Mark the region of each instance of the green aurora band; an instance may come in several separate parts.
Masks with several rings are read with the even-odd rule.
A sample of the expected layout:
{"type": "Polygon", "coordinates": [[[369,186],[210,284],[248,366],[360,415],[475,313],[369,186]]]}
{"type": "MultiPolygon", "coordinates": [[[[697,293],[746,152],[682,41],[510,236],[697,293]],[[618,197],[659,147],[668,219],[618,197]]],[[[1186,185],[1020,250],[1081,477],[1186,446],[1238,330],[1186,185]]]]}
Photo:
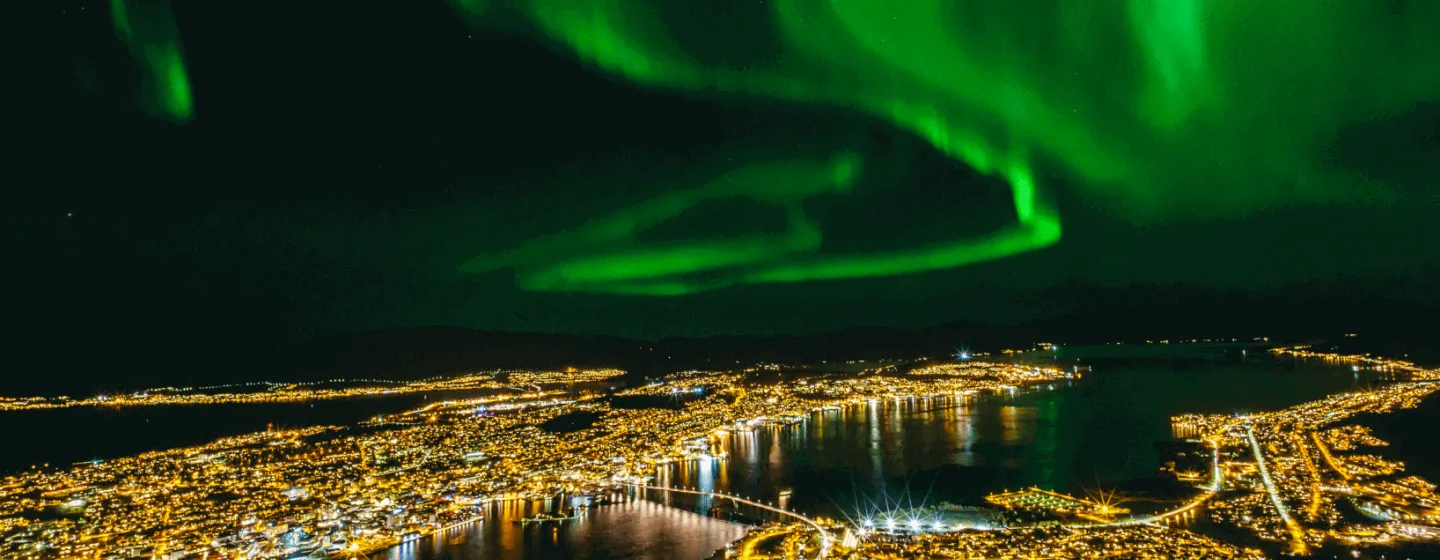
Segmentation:
{"type": "Polygon", "coordinates": [[[142,82],[141,103],[147,113],[158,118],[181,124],[189,122],[194,116],[193,99],[178,32],[168,0],[110,0],[111,12],[114,29],[118,39],[125,44],[138,64],[142,82]]]}
{"type": "Polygon", "coordinates": [[[648,248],[634,248],[635,234],[706,200],[730,195],[770,201],[842,191],[847,182],[825,166],[805,162],[751,166],[710,185],[627,208],[567,233],[536,240],[505,254],[477,257],[461,267],[468,273],[515,267],[518,284],[529,290],[674,295],[739,284],[895,275],[955,267],[1043,248],[1061,239],[1059,212],[1035,184],[1041,170],[1065,175],[1089,197],[1139,223],[1239,216],[1266,207],[1323,202],[1386,204],[1395,199],[1389,186],[1326,164],[1326,150],[1346,126],[1397,114],[1439,93],[1440,3],[1330,2],[1208,2],[1201,0],[1042,0],[1003,2],[944,0],[782,0],[710,5],[664,0],[522,0],[506,3],[553,43],[599,69],[644,85],[712,95],[741,94],[847,108],[883,119],[928,141],[938,151],[982,173],[1004,177],[1014,193],[1016,223],[989,236],[887,254],[822,255],[819,229],[790,203],[790,230],[778,238],[740,238],[648,248]]]}
{"type": "Polygon", "coordinates": [[[822,194],[841,194],[850,191],[859,171],[860,157],[845,153],[828,162],[795,161],[745,166],[697,189],[669,193],[591,221],[574,230],[542,238],[500,255],[475,257],[461,266],[463,272],[479,273],[515,266],[520,287],[536,291],[566,291],[640,295],[680,295],[740,284],[894,275],[957,266],[1051,245],[1060,238],[1059,221],[1051,207],[1037,203],[1034,186],[1025,169],[1019,166],[1005,170],[1015,195],[1017,225],[981,239],[954,241],[888,253],[848,255],[820,255],[821,227],[804,213],[803,201],[822,194]],[[638,235],[708,201],[737,197],[783,206],[787,217],[787,231],[779,236],[761,234],[704,241],[679,242],[650,247],[637,244],[638,235]]]}
{"type": "MultiPolygon", "coordinates": [[[[605,72],[645,86],[710,96],[758,96],[789,102],[843,108],[891,123],[955,161],[1010,184],[1016,221],[989,235],[882,253],[848,254],[824,247],[822,229],[803,209],[805,199],[849,192],[865,162],[848,152],[826,161],[775,161],[740,167],[704,186],[664,195],[502,253],[474,257],[459,267],[467,274],[514,268],[519,286],[536,291],[677,295],[735,285],[897,275],[956,267],[1044,248],[1059,242],[1062,230],[1057,205],[1039,183],[1063,181],[1089,202],[1139,224],[1236,217],[1266,208],[1323,203],[1386,205],[1401,201],[1392,185],[1335,164],[1333,151],[1348,127],[1391,118],[1440,97],[1440,2],[1232,2],[1197,0],[780,0],[713,3],[673,0],[448,0],[468,24],[529,33],[605,72]],[[708,201],[739,197],[786,208],[785,233],[639,245],[638,235],[708,201]]],[[[193,101],[179,36],[168,0],[110,0],[115,31],[140,67],[144,108],[156,117],[183,124],[194,118],[193,101]]]]}

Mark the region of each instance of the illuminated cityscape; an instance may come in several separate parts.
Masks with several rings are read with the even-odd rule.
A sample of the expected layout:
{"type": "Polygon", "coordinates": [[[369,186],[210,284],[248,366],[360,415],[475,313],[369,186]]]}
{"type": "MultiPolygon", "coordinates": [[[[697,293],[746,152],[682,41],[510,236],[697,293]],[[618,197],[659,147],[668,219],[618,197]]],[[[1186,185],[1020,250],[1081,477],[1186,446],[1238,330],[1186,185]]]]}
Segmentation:
{"type": "MultiPolygon", "coordinates": [[[[1437,372],[1399,361],[1299,354],[1302,358],[1344,361],[1404,372],[1408,379],[1270,412],[1176,416],[1171,423],[1176,436],[1197,443],[1210,460],[1181,474],[1194,490],[1168,504],[1136,511],[1113,493],[1078,497],[1035,486],[986,496],[990,509],[946,506],[875,511],[845,521],[816,517],[738,495],[652,483],[657,469],[678,461],[726,461],[716,442],[729,434],[791,426],[838,407],[874,407],[878,401],[1003,393],[1079,375],[1054,368],[974,361],[935,363],[899,370],[889,365],[855,374],[806,376],[780,382],[763,380],[773,368],[763,366],[736,373],[688,371],[607,396],[559,390],[558,381],[611,382],[622,372],[607,370],[510,374],[502,385],[527,387],[523,393],[442,401],[403,413],[380,415],[355,428],[320,426],[226,437],[204,445],[55,468],[33,469],[4,478],[0,490],[0,554],[7,558],[146,557],[275,558],[357,556],[484,519],[486,503],[572,495],[599,497],[639,491],[703,495],[755,508],[776,517],[727,549],[739,558],[977,558],[1026,549],[1039,558],[1259,558],[1260,548],[1238,546],[1182,528],[1198,517],[1251,534],[1301,556],[1332,542],[1357,548],[1440,538],[1440,498],[1433,483],[1405,472],[1405,465],[1382,454],[1386,443],[1364,426],[1343,423],[1351,417],[1413,407],[1437,389],[1437,372]],[[1340,512],[1343,501],[1376,522],[1351,524],[1340,512]],[[658,399],[662,407],[616,406],[614,398],[658,399]],[[567,431],[551,425],[581,417],[593,419],[567,431]]],[[[488,387],[502,383],[490,374],[401,385],[406,390],[488,387]]],[[[535,517],[536,522],[576,518],[577,513],[535,517]]]]}
{"type": "Polygon", "coordinates": [[[33,410],[78,407],[116,407],[300,402],[368,396],[489,389],[531,388],[541,384],[572,384],[595,383],[613,380],[625,373],[615,369],[594,369],[580,370],[572,368],[566,371],[505,371],[456,377],[448,377],[409,382],[400,382],[372,379],[335,379],[322,382],[298,382],[294,383],[256,382],[242,384],[184,388],[166,387],[112,395],[100,395],[83,399],[73,399],[65,396],[24,398],[0,397],[0,410],[33,410]],[[353,385],[345,388],[314,388],[324,385],[353,385]]]}
{"type": "Polygon", "coordinates": [[[1414,406],[1440,388],[1440,371],[1423,369],[1402,361],[1314,353],[1299,349],[1276,349],[1277,354],[1349,363],[1405,372],[1410,380],[1365,391],[1343,393],[1278,411],[1220,415],[1186,415],[1173,418],[1175,434],[1203,441],[1215,450],[1214,487],[1223,494],[1207,504],[1208,516],[1215,522],[1235,526],[1265,540],[1285,543],[1289,553],[1301,554],[1332,541],[1352,546],[1383,545],[1397,541],[1434,539],[1440,519],[1440,498],[1434,484],[1415,476],[1406,476],[1404,462],[1385,459],[1377,452],[1387,444],[1363,426],[1343,423],[1360,414],[1382,414],[1414,406]],[[1346,523],[1336,504],[1343,501],[1379,523],[1346,523]]]}
{"type": "Polygon", "coordinates": [[[1440,150],[1440,0],[1261,1],[1139,0],[311,0],[279,4],[157,0],[44,0],[15,57],[38,71],[12,72],[17,103],[0,218],[5,333],[0,344],[0,560],[526,560],[1203,559],[1423,560],[1440,556],[1440,341],[1440,150]]]}
{"type": "MultiPolygon", "coordinates": [[[[539,390],[523,398],[450,400],[405,413],[376,417],[360,435],[338,428],[273,431],[228,438],[197,447],[160,451],[61,469],[37,469],[4,478],[0,493],[0,517],[8,536],[0,553],[19,558],[59,558],[122,555],[210,554],[214,557],[285,558],[304,550],[336,554],[374,551],[478,516],[477,503],[510,497],[542,497],[559,493],[599,493],[648,480],[657,465],[707,455],[688,443],[726,433],[803,421],[812,412],[844,404],[865,405],[869,400],[1004,391],[1023,384],[1064,378],[1066,373],[1036,367],[977,364],[953,370],[951,375],[927,375],[910,378],[873,375],[772,384],[746,382],[742,374],[692,372],[619,393],[631,397],[698,397],[679,408],[619,409],[596,397],[572,399],[539,390]],[[599,414],[596,424],[570,433],[555,433],[542,428],[546,421],[577,413],[599,414]],[[36,520],[30,514],[58,508],[72,514],[57,520],[36,520]]],[[[538,385],[555,377],[523,377],[538,385]]],[[[586,378],[609,379],[611,372],[601,371],[586,378]]]]}

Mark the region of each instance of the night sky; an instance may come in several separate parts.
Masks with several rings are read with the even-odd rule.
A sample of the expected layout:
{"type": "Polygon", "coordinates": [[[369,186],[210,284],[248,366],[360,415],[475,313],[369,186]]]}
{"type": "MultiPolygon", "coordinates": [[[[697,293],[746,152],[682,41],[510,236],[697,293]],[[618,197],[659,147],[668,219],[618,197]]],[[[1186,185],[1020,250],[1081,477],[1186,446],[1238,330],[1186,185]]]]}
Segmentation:
{"type": "Polygon", "coordinates": [[[1165,286],[1189,295],[1231,290],[1259,297],[1356,298],[1435,306],[1440,212],[1440,2],[1336,2],[1287,3],[1117,2],[864,2],[830,13],[825,2],[673,2],[594,0],[230,3],[121,1],[127,26],[106,3],[64,1],[45,5],[57,32],[32,47],[55,57],[32,112],[38,127],[25,135],[6,184],[4,247],[12,350],[95,337],[175,341],[220,336],[255,342],[422,325],[652,337],[730,333],[810,333],[861,325],[917,327],[956,320],[1006,324],[1091,310],[1101,293],[1110,306],[1136,285],[1165,286]]]}

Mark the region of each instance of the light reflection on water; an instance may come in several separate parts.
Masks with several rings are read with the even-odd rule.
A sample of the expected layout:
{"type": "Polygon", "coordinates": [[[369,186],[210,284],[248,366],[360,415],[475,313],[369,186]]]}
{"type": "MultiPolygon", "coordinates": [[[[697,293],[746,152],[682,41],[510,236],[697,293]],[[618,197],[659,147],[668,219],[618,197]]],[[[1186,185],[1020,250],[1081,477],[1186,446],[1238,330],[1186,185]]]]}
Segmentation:
{"type": "MultiPolygon", "coordinates": [[[[1032,485],[1072,492],[1154,474],[1160,461],[1153,443],[1171,437],[1169,417],[1179,413],[1281,408],[1368,383],[1369,378],[1323,365],[1242,365],[1209,363],[1191,369],[1122,364],[1102,369],[1082,380],[996,394],[954,398],[888,400],[814,413],[802,425],[734,433],[711,441],[711,454],[729,453],[725,459],[671,463],[656,470],[656,484],[733,493],[767,502],[778,502],[781,490],[793,490],[788,507],[807,514],[844,518],[866,504],[920,505],[922,501],[972,503],[990,492],[1032,485]]],[[[516,526],[509,521],[535,513],[540,504],[513,502],[495,506],[485,522],[375,556],[397,560],[578,558],[593,559],[704,558],[745,532],[743,526],[702,516],[726,500],[667,492],[647,492],[648,499],[594,509],[586,519],[556,527],[516,526]]],[[[760,520],[761,512],[730,508],[737,513],[760,520]]]]}
{"type": "MultiPolygon", "coordinates": [[[[918,505],[925,495],[950,495],[953,501],[990,488],[989,481],[997,476],[1012,478],[1012,486],[1023,482],[1054,486],[1057,470],[1053,464],[1027,465],[1037,447],[1048,453],[1058,452],[1058,419],[1041,415],[1059,410],[1053,406],[1036,406],[1033,393],[1022,391],[1012,395],[890,400],[813,413],[803,425],[734,432],[711,440],[712,455],[728,455],[725,459],[684,461],[663,466],[655,471],[657,484],[731,492],[769,502],[777,501],[782,490],[794,490],[787,506],[811,514],[842,517],[867,501],[912,500],[918,505]]],[[[714,504],[702,497],[693,503],[694,511],[708,512],[714,504]]]]}
{"type": "Polygon", "coordinates": [[[515,520],[579,503],[569,500],[529,501],[515,500],[491,503],[484,521],[447,531],[437,536],[402,545],[371,557],[377,560],[513,560],[530,559],[639,560],[702,559],[742,536],[748,527],[707,517],[689,511],[638,498],[622,498],[614,504],[590,509],[581,519],[557,523],[516,525],[515,520]]]}
{"type": "MultiPolygon", "coordinates": [[[[711,453],[725,459],[671,463],[657,468],[656,477],[663,484],[712,489],[773,503],[785,489],[794,493],[787,501],[791,508],[807,514],[844,518],[871,504],[917,505],[942,501],[976,505],[985,494],[1033,485],[1077,494],[1156,474],[1161,460],[1154,443],[1171,438],[1170,417],[1179,413],[1281,408],[1366,384],[1373,378],[1323,364],[1281,364],[1261,360],[1250,364],[1113,364],[1081,380],[1058,382],[1026,389],[963,397],[882,399],[837,410],[814,412],[800,425],[733,432],[711,440],[711,453]]],[[[713,505],[703,499],[693,505],[694,511],[708,512],[713,505]]]]}

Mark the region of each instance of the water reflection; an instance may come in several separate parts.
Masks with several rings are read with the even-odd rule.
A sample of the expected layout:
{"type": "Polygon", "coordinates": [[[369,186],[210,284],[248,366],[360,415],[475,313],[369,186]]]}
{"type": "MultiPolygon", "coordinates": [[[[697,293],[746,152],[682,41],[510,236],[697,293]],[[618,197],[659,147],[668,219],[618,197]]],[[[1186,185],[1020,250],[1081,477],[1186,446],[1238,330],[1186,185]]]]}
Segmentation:
{"type": "MultiPolygon", "coordinates": [[[[955,397],[885,400],[814,413],[803,424],[736,432],[712,439],[711,454],[724,459],[687,461],[664,466],[656,471],[657,482],[668,484],[737,493],[770,502],[779,500],[785,490],[792,490],[786,505],[803,512],[841,517],[861,503],[885,499],[921,502],[938,487],[944,495],[979,498],[991,487],[997,471],[1024,470],[1022,451],[1036,444],[1037,404],[1031,391],[992,398],[955,397]]],[[[1055,449],[1057,432],[1052,426],[1043,432],[1051,440],[1042,447],[1055,449]]],[[[695,511],[710,513],[713,505],[701,498],[695,511]]],[[[1051,476],[1058,470],[1052,466],[1046,471],[1051,476]]]]}
{"type": "MultiPolygon", "coordinates": [[[[737,494],[774,503],[789,489],[788,506],[806,514],[840,517],[887,504],[918,505],[924,502],[976,503],[986,493],[1032,485],[1072,492],[1155,474],[1160,459],[1153,443],[1171,437],[1169,417],[1178,413],[1278,409],[1371,382],[1371,377],[1328,366],[1302,364],[1282,369],[1266,366],[1209,364],[1193,367],[1112,364],[1078,382],[985,395],[922,399],[890,399],[814,413],[798,426],[734,432],[711,439],[711,454],[721,458],[674,463],[657,469],[656,483],[737,494]]],[[[512,502],[494,506],[486,522],[376,556],[399,560],[573,558],[591,559],[702,558],[743,534],[744,527],[704,516],[713,514],[762,521],[762,513],[738,508],[728,500],[669,492],[645,492],[648,501],[636,499],[590,511],[585,519],[560,525],[520,526],[510,523],[556,503],[512,502]]],[[[1196,519],[1198,512],[1175,522],[1184,525],[1196,519]]]]}
{"type": "Polygon", "coordinates": [[[515,521],[543,512],[584,505],[580,498],[561,498],[539,501],[512,500],[492,503],[485,521],[447,531],[435,537],[404,544],[373,556],[374,560],[467,560],[471,559],[506,560],[562,558],[586,560],[627,560],[702,559],[742,536],[746,526],[709,518],[690,511],[635,497],[616,496],[618,503],[589,509],[580,519],[558,523],[517,525],[515,521]]]}
{"type": "Polygon", "coordinates": [[[736,432],[712,439],[712,454],[727,457],[699,468],[694,461],[661,466],[656,477],[677,485],[706,488],[773,502],[786,490],[794,492],[787,501],[793,509],[809,514],[843,518],[870,502],[946,502],[975,504],[988,493],[1033,485],[1078,493],[1156,474],[1160,461],[1154,442],[1171,438],[1169,417],[1183,412],[1281,408],[1370,382],[1336,367],[1303,364],[1278,370],[1270,364],[1242,365],[1208,363],[1193,368],[1115,363],[1083,380],[972,396],[883,399],[833,410],[813,412],[801,425],[736,432]]]}

